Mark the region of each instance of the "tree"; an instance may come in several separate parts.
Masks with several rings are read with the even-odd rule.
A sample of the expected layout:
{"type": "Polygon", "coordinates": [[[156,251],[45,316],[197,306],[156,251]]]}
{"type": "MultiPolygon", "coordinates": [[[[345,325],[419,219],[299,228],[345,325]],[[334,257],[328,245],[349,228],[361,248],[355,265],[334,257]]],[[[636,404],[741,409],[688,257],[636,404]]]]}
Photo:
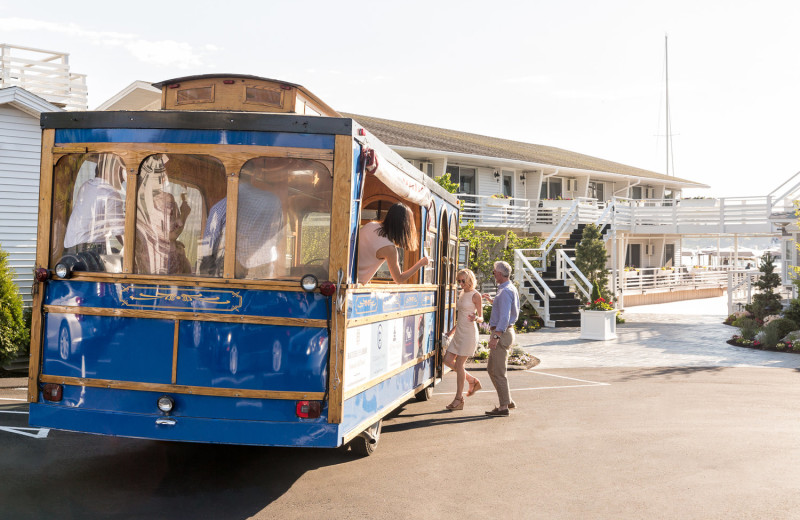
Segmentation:
{"type": "MultiPolygon", "coordinates": [[[[600,228],[593,224],[589,224],[584,228],[581,241],[576,246],[576,258],[575,263],[578,268],[586,277],[592,285],[599,287],[601,294],[604,299],[609,300],[608,281],[608,277],[609,271],[606,267],[607,255],[600,228]]],[[[581,292],[580,297],[585,298],[581,292]]]]}
{"type": "Polygon", "coordinates": [[[438,183],[439,185],[450,193],[454,194],[458,192],[459,186],[458,184],[451,181],[451,173],[446,173],[441,176],[435,177],[434,181],[438,183]]]}
{"type": "Polygon", "coordinates": [[[24,351],[29,340],[29,332],[25,326],[25,321],[23,315],[23,303],[17,287],[13,280],[13,271],[8,262],[8,253],[0,249],[0,366],[4,365],[17,357],[18,351],[24,351]]]}
{"type": "Polygon", "coordinates": [[[495,235],[487,231],[475,229],[474,223],[471,221],[460,228],[460,239],[469,241],[470,247],[470,253],[468,267],[475,273],[479,286],[483,284],[494,280],[492,273],[494,262],[499,260],[506,261],[513,267],[515,263],[514,254],[514,249],[533,249],[539,247],[542,241],[541,237],[519,237],[512,231],[507,231],[505,235],[495,235]]]}
{"type": "Polygon", "coordinates": [[[761,320],[770,315],[779,314],[782,309],[782,304],[780,295],[775,292],[775,289],[781,285],[781,280],[779,275],[773,271],[775,270],[774,258],[768,252],[762,259],[759,268],[762,274],[760,278],[754,284],[760,291],[752,296],[752,303],[745,307],[751,312],[756,320],[761,320]]]}
{"type": "Polygon", "coordinates": [[[479,288],[483,283],[493,280],[492,272],[494,263],[498,258],[497,251],[497,246],[504,237],[494,235],[486,231],[475,229],[474,222],[470,221],[465,225],[460,228],[460,236],[461,240],[468,240],[470,245],[468,267],[475,273],[479,288]]]}

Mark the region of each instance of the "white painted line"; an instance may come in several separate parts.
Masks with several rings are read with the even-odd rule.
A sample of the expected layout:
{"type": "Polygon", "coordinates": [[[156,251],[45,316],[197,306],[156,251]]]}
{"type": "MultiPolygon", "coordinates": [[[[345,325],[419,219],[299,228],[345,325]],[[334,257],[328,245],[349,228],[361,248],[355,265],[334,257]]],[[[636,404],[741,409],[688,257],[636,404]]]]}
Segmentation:
{"type": "Polygon", "coordinates": [[[48,436],[50,429],[44,428],[11,427],[4,427],[0,426],[0,431],[4,431],[10,433],[40,439],[46,438],[48,436]]]}
{"type": "Polygon", "coordinates": [[[30,412],[16,411],[0,411],[0,413],[17,414],[23,414],[28,415],[29,413],[30,412]]]}
{"type": "Polygon", "coordinates": [[[27,402],[27,399],[9,398],[0,398],[0,400],[10,401],[14,401],[27,402]]]}
{"type": "Polygon", "coordinates": [[[541,372],[531,369],[525,371],[525,372],[536,374],[565,379],[582,382],[589,383],[593,385],[606,386],[610,386],[610,383],[597,382],[585,380],[563,376],[541,372]]]}

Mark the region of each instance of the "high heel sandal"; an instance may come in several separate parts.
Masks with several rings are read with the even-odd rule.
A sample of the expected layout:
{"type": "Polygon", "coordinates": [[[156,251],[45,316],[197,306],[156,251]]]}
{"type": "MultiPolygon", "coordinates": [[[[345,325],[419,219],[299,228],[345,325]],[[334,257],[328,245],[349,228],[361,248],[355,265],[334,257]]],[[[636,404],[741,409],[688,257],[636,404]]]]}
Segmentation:
{"type": "Polygon", "coordinates": [[[449,410],[463,410],[464,406],[464,398],[463,396],[460,398],[454,398],[453,402],[445,406],[449,410]]]}
{"type": "Polygon", "coordinates": [[[471,396],[475,393],[482,388],[482,386],[480,382],[477,378],[475,378],[473,384],[469,385],[469,389],[466,395],[467,396],[471,396]]]}

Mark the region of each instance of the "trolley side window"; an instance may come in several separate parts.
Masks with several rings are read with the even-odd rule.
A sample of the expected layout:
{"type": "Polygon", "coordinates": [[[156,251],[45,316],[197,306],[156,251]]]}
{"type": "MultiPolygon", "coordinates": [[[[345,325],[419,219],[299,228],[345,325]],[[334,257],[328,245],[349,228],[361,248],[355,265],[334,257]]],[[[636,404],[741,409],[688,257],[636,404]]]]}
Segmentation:
{"type": "MultiPolygon", "coordinates": [[[[394,204],[400,201],[399,199],[380,199],[369,201],[361,212],[361,226],[370,222],[382,222],[389,208],[394,204]]],[[[373,282],[380,281],[392,281],[392,276],[385,261],[380,267],[372,279],[373,282]]],[[[398,263],[401,271],[405,271],[405,250],[402,248],[397,248],[398,263]]]]}
{"type": "Polygon", "coordinates": [[[50,261],[51,267],[68,255],[71,265],[81,265],[80,270],[92,272],[107,272],[118,273],[122,271],[122,254],[125,217],[125,193],[127,177],[125,164],[119,156],[111,153],[69,154],[61,158],[55,166],[53,189],[50,261]]]}
{"type": "Polygon", "coordinates": [[[135,254],[135,272],[143,274],[221,276],[224,253],[224,208],[227,181],[223,164],[218,159],[208,156],[184,154],[156,154],[148,157],[142,162],[138,179],[135,254]]]}
{"type": "Polygon", "coordinates": [[[327,275],[330,253],[330,225],[333,182],[329,166],[317,161],[306,159],[259,157],[246,162],[240,171],[236,233],[236,278],[259,279],[296,278],[306,274],[327,275]]]}

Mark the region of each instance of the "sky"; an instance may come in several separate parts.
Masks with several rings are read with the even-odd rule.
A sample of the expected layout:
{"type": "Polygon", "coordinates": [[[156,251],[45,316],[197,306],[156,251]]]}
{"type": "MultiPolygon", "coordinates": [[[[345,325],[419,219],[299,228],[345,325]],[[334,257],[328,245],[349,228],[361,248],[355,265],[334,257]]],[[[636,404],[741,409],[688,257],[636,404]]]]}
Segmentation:
{"type": "Polygon", "coordinates": [[[707,184],[711,189],[685,191],[688,196],[746,197],[767,195],[800,170],[800,1],[687,0],[461,1],[442,0],[364,1],[154,1],[118,2],[41,0],[26,2],[0,0],[0,42],[68,53],[72,72],[88,75],[89,109],[96,107],[136,80],[155,82],[188,75],[215,73],[251,74],[301,84],[338,111],[404,121],[561,148],[658,172],[666,173],[665,38],[668,34],[669,98],[674,176],[707,184]]]}

